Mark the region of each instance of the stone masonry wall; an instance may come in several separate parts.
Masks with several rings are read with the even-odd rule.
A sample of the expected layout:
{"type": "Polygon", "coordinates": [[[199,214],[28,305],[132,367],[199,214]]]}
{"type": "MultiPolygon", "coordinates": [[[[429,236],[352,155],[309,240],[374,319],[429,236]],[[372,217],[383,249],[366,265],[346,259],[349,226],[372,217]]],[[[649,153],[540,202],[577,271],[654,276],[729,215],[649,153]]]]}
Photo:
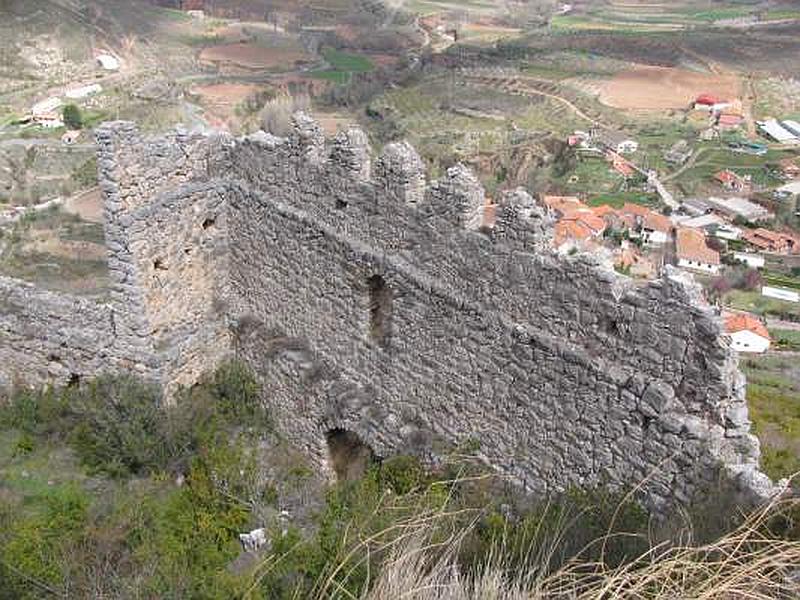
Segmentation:
{"type": "Polygon", "coordinates": [[[28,283],[0,276],[0,390],[18,384],[38,384],[49,382],[60,384],[74,383],[107,371],[119,371],[135,373],[146,378],[150,375],[149,356],[141,354],[136,348],[125,346],[116,335],[116,323],[121,317],[113,307],[84,298],[40,290],[28,283]]]}
{"type": "Polygon", "coordinates": [[[435,462],[448,447],[475,440],[486,463],[530,491],[545,492],[577,484],[643,485],[644,497],[653,509],[675,502],[686,504],[722,472],[750,500],[763,499],[775,489],[758,468],[759,442],[750,434],[743,379],[719,320],[694,283],[675,271],[649,285],[638,285],[592,256],[559,257],[549,250],[553,218],[522,189],[504,194],[493,207],[494,227],[484,228],[485,194],[474,175],[457,165],[438,181],[427,183],[424,164],[408,144],[390,144],[374,159],[364,133],[353,127],[327,142],[313,119],[297,114],[293,132],[286,140],[262,133],[247,138],[175,136],[145,140],[130,123],[112,123],[100,130],[100,177],[106,198],[106,231],[116,289],[112,304],[127,318],[116,330],[127,346],[152,357],[153,368],[167,387],[191,383],[225,356],[234,353],[253,366],[264,386],[264,397],[286,435],[325,466],[327,432],[338,427],[354,431],[380,455],[411,450],[435,462]]]}

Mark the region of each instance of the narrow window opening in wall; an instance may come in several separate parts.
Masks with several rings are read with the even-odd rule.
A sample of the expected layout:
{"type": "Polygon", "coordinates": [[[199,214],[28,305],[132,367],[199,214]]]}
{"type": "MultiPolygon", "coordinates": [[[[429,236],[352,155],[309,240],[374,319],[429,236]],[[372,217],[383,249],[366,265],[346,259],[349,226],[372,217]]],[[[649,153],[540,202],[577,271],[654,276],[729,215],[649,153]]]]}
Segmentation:
{"type": "Polygon", "coordinates": [[[153,263],[153,267],[157,270],[167,270],[167,266],[165,262],[162,258],[156,258],[153,263]]]}
{"type": "Polygon", "coordinates": [[[205,231],[215,225],[215,219],[210,217],[204,220],[202,224],[202,227],[205,231]]]}
{"type": "Polygon", "coordinates": [[[369,296],[369,310],[370,314],[369,331],[369,339],[382,346],[388,346],[390,340],[392,324],[393,300],[393,294],[391,288],[388,287],[383,277],[379,275],[374,275],[368,280],[369,296]]]}

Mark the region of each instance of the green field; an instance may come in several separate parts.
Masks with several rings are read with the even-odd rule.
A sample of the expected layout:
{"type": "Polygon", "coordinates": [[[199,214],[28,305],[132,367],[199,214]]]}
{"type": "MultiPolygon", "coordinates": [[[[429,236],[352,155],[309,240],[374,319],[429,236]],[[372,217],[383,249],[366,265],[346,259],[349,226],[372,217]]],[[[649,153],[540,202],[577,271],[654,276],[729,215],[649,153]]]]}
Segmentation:
{"type": "Polygon", "coordinates": [[[637,204],[654,208],[658,208],[660,203],[659,199],[655,195],[632,191],[627,192],[621,192],[613,194],[604,194],[591,197],[587,204],[593,207],[605,205],[609,205],[615,208],[621,208],[625,203],[637,204]]]}
{"type": "Polygon", "coordinates": [[[774,346],[782,350],[787,350],[796,352],[800,352],[800,331],[794,330],[771,328],[769,331],[773,341],[774,346]]]}
{"type": "Polygon", "coordinates": [[[363,73],[368,72],[374,69],[374,65],[370,59],[364,56],[333,49],[326,49],[321,52],[329,68],[314,71],[309,74],[313,77],[328,80],[340,84],[344,84],[348,82],[354,73],[363,73]]]}
{"type": "Polygon", "coordinates": [[[762,444],[762,466],[769,475],[776,479],[789,476],[800,471],[800,363],[794,355],[785,357],[770,355],[750,358],[742,360],[742,367],[748,378],[747,396],[755,431],[762,444]]]}
{"type": "Polygon", "coordinates": [[[739,310],[750,312],[762,316],[773,316],[777,318],[791,318],[800,319],[800,304],[792,303],[765,297],[758,291],[732,290],[726,294],[724,301],[726,306],[739,310]]]}

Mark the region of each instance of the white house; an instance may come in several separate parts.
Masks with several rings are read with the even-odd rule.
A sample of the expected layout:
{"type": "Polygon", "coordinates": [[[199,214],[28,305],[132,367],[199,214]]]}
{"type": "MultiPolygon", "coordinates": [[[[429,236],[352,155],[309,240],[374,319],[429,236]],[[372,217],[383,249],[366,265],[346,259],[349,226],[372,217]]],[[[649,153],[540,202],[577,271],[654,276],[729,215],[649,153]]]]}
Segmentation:
{"type": "Polygon", "coordinates": [[[120,68],[120,64],[119,60],[115,57],[109,54],[99,54],[96,59],[98,64],[104,69],[110,71],[115,71],[120,68]]]}
{"type": "Polygon", "coordinates": [[[56,113],[43,113],[38,115],[34,119],[35,123],[44,128],[49,129],[55,129],[65,126],[60,114],[56,113]]]}
{"type": "Polygon", "coordinates": [[[764,257],[757,254],[748,253],[742,252],[734,252],[734,258],[739,261],[747,265],[748,267],[758,269],[764,268],[766,262],[764,257]]]}
{"type": "Polygon", "coordinates": [[[63,104],[63,103],[60,97],[52,97],[34,104],[31,109],[31,113],[34,118],[45,115],[51,114],[57,111],[63,104]]]}
{"type": "Polygon", "coordinates": [[[676,240],[676,251],[679,267],[689,270],[715,275],[721,271],[721,262],[719,253],[707,246],[704,233],[697,229],[682,227],[678,229],[676,240]]]}
{"type": "Polygon", "coordinates": [[[103,92],[102,91],[102,86],[96,83],[88,85],[70,89],[65,92],[65,97],[72,99],[80,99],[103,92]]]}
{"type": "Polygon", "coordinates": [[[631,154],[636,152],[639,146],[638,142],[623,132],[611,130],[593,130],[592,137],[602,146],[618,154],[631,154]]]}
{"type": "Polygon", "coordinates": [[[751,315],[744,313],[738,314],[730,314],[725,317],[725,329],[732,341],[732,347],[739,352],[748,353],[764,353],[770,348],[771,340],[768,330],[762,322],[751,315]]]}

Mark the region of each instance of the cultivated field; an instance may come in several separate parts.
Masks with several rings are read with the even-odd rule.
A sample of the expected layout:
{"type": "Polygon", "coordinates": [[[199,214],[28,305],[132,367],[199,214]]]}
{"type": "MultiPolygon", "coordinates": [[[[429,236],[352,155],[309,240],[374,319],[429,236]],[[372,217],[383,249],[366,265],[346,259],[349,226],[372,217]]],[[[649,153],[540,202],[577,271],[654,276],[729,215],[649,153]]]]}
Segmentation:
{"type": "Polygon", "coordinates": [[[649,66],[641,66],[617,74],[604,85],[600,94],[600,100],[605,104],[614,108],[638,110],[665,110],[686,108],[700,94],[708,93],[723,98],[732,98],[739,97],[741,93],[741,82],[736,75],[719,75],[695,72],[683,69],[649,66]]]}
{"type": "Polygon", "coordinates": [[[204,64],[214,64],[222,69],[235,68],[258,71],[263,70],[275,70],[288,71],[297,68],[300,64],[310,62],[313,58],[300,48],[282,47],[267,47],[252,43],[234,43],[209,47],[202,50],[199,56],[200,62],[204,64]]]}

